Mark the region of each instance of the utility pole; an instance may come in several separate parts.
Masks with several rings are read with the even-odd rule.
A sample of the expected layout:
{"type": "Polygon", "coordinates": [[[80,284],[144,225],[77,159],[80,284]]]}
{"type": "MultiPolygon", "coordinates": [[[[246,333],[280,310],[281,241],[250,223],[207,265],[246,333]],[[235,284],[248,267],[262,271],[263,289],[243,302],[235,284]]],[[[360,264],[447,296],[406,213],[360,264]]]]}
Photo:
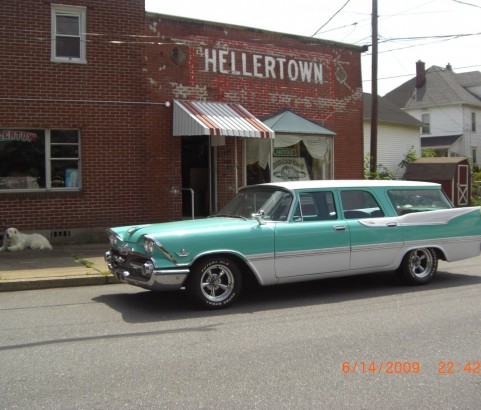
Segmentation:
{"type": "Polygon", "coordinates": [[[378,67],[378,7],[377,0],[372,0],[372,67],[371,71],[372,77],[371,106],[371,125],[370,148],[370,170],[372,176],[377,171],[377,134],[378,112],[378,91],[377,87],[378,67]]]}

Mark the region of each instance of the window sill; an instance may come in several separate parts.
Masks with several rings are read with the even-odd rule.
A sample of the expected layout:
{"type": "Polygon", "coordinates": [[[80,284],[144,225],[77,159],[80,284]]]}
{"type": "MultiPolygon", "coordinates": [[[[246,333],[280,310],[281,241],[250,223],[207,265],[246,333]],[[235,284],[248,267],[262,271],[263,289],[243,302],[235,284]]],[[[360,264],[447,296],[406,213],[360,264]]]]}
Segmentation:
{"type": "Polygon", "coordinates": [[[82,65],[83,64],[87,64],[87,61],[85,60],[79,59],[75,59],[57,58],[51,58],[50,62],[54,63],[65,64],[63,63],[72,64],[78,64],[82,65]]]}

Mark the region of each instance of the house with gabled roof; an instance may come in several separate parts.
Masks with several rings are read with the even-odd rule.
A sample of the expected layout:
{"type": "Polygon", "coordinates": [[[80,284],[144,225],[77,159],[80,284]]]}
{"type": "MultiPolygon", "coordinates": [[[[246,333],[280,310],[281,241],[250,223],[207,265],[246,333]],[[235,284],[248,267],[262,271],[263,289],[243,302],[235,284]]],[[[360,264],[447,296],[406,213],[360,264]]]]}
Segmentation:
{"type": "Polygon", "coordinates": [[[416,76],[385,95],[385,97],[422,123],[421,134],[421,149],[430,149],[436,152],[437,156],[446,157],[466,156],[471,164],[481,164],[479,156],[481,151],[481,131],[479,121],[481,117],[481,72],[455,73],[449,64],[444,68],[437,66],[433,66],[426,70],[424,61],[417,61],[416,66],[416,76]]]}
{"type": "MultiPolygon", "coordinates": [[[[398,165],[405,159],[407,152],[414,151],[419,158],[421,156],[420,137],[420,132],[421,122],[405,112],[392,102],[385,98],[378,96],[377,146],[377,163],[395,174],[396,178],[402,178],[405,170],[398,165]]],[[[370,155],[371,133],[371,114],[372,95],[367,93],[363,93],[363,129],[364,155],[370,155]]]]}

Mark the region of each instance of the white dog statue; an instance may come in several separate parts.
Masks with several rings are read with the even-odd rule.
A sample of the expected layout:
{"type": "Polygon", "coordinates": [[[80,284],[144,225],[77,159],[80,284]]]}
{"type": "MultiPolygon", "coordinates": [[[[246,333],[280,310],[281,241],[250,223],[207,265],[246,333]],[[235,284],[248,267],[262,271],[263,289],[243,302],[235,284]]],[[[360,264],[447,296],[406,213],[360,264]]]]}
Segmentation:
{"type": "Polygon", "coordinates": [[[0,246],[0,251],[4,251],[6,250],[14,252],[15,251],[20,251],[28,248],[38,250],[53,249],[47,238],[38,233],[30,234],[26,234],[22,233],[17,229],[12,227],[6,230],[3,239],[3,244],[1,248],[0,246]]]}

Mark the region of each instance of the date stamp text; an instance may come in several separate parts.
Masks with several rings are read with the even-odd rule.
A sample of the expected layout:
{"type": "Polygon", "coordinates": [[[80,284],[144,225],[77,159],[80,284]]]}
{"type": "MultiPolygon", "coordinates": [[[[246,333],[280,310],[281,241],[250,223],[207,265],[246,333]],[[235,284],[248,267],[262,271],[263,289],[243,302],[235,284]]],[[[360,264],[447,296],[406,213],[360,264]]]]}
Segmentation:
{"type": "MultiPolygon", "coordinates": [[[[422,367],[420,361],[363,361],[346,361],[341,364],[341,372],[347,375],[352,374],[382,374],[391,375],[402,374],[406,375],[411,374],[415,375],[422,373],[422,367]]],[[[464,362],[450,361],[437,361],[437,374],[442,375],[467,374],[476,375],[481,375],[481,365],[480,361],[468,361],[464,362]]]]}

